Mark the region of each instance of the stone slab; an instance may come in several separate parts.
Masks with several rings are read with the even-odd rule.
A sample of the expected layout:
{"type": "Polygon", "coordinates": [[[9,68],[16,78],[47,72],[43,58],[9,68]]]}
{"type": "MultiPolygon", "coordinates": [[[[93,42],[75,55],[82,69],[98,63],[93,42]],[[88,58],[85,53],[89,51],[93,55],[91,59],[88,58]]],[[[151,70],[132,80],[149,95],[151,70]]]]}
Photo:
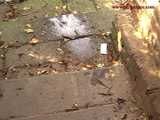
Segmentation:
{"type": "MultiPolygon", "coordinates": [[[[64,73],[45,76],[35,77],[26,79],[22,78],[17,80],[0,81],[0,85],[2,96],[0,99],[0,119],[17,118],[25,117],[28,119],[33,117],[37,117],[37,119],[41,119],[37,116],[41,116],[45,118],[45,115],[55,113],[63,112],[67,111],[71,110],[76,106],[81,109],[112,104],[117,106],[115,110],[118,110],[118,114],[121,111],[127,113],[127,111],[137,107],[132,103],[131,87],[128,81],[129,77],[124,69],[123,65],[119,64],[109,68],[105,68],[94,70],[68,73],[64,73]],[[117,104],[117,99],[119,98],[125,99],[126,103],[122,105],[117,104]]],[[[61,114],[55,116],[59,117],[63,120],[63,113],[61,118],[61,114]]],[[[64,116],[67,115],[69,114],[64,114],[64,116]]],[[[136,110],[140,111],[136,108],[136,110]]]]}
{"type": "Polygon", "coordinates": [[[62,111],[66,109],[71,109],[76,103],[78,106],[82,106],[98,104],[105,104],[105,98],[97,94],[98,91],[104,91],[108,89],[103,86],[97,86],[97,87],[91,84],[92,77],[92,73],[86,72],[82,72],[80,73],[68,74],[66,73],[64,74],[45,76],[29,78],[28,79],[22,78],[19,80],[12,80],[4,81],[0,82],[0,87],[3,95],[0,99],[0,108],[6,108],[4,109],[0,109],[0,113],[1,119],[5,119],[15,117],[21,117],[30,116],[38,114],[44,114],[50,112],[55,112],[62,111]]]}
{"type": "Polygon", "coordinates": [[[93,2],[90,0],[72,0],[68,2],[68,4],[69,8],[73,11],[77,11],[82,13],[86,12],[85,13],[91,12],[95,12],[96,10],[96,9],[93,2]]]}
{"type": "Polygon", "coordinates": [[[112,24],[112,23],[115,19],[115,12],[109,9],[101,9],[96,12],[88,13],[84,14],[87,16],[88,20],[94,31],[95,32],[101,32],[99,31],[104,32],[111,32],[112,24]]]}
{"type": "MultiPolygon", "coordinates": [[[[89,120],[87,119],[92,120],[113,120],[117,119],[119,120],[123,118],[126,114],[126,113],[121,111],[117,112],[114,112],[116,107],[115,105],[108,105],[103,106],[99,106],[91,108],[78,110],[78,111],[69,112],[65,112],[54,114],[39,115],[41,116],[27,118],[17,119],[16,120],[45,120],[43,119],[50,120],[89,120]]],[[[130,114],[127,114],[127,119],[133,119],[137,118],[138,120],[138,116],[134,113],[130,114]]]]}
{"type": "Polygon", "coordinates": [[[45,120],[43,119],[50,120],[88,120],[88,119],[92,120],[96,118],[96,120],[103,120],[101,119],[109,120],[113,118],[114,118],[118,117],[116,118],[120,117],[115,115],[114,117],[115,112],[114,114],[113,112],[114,108],[114,106],[110,106],[112,105],[108,106],[105,106],[92,108],[79,110],[78,111],[70,112],[66,113],[68,112],[53,114],[45,115],[41,115],[37,117],[33,117],[20,119],[15,119],[18,120],[35,120],[33,119],[40,120],[45,120]]]}
{"type": "Polygon", "coordinates": [[[5,41],[6,44],[13,44],[11,45],[22,44],[28,42],[29,36],[30,35],[27,35],[24,31],[25,24],[24,21],[20,20],[22,19],[18,19],[14,21],[2,22],[0,22],[0,31],[2,32],[1,39],[1,40],[5,41]]]}
{"type": "Polygon", "coordinates": [[[32,0],[28,0],[19,4],[15,4],[16,9],[18,13],[15,18],[7,20],[7,18],[4,18],[4,15],[11,9],[6,5],[4,4],[0,5],[0,26],[0,30],[2,33],[2,40],[6,42],[6,44],[12,44],[12,46],[15,45],[13,46],[21,45],[28,42],[31,38],[34,34],[35,35],[37,36],[35,32],[38,28],[39,29],[42,24],[40,20],[40,23],[36,22],[38,21],[46,16],[56,16],[59,11],[61,15],[62,9],[62,1],[60,0],[50,0],[42,1],[32,0]],[[29,28],[34,30],[34,33],[29,33],[29,34],[24,31],[24,29],[28,29],[29,28]],[[23,9],[27,7],[32,9],[26,10],[23,9]],[[26,24],[30,24],[31,26],[32,27],[27,27],[26,24]],[[57,6],[59,7],[59,10],[56,10],[57,6]],[[20,9],[21,13],[19,14],[18,10],[19,11],[20,9]],[[3,20],[5,19],[8,21],[1,21],[2,20],[3,20]]]}
{"type": "Polygon", "coordinates": [[[56,50],[60,46],[59,42],[54,42],[50,43],[51,42],[47,43],[37,44],[33,46],[31,45],[27,45],[20,47],[16,49],[14,49],[10,48],[6,54],[6,66],[7,68],[10,67],[24,66],[31,65],[36,65],[41,64],[45,62],[56,62],[57,59],[59,59],[60,55],[59,56],[56,50]]]}
{"type": "Polygon", "coordinates": [[[71,38],[75,39],[77,36],[81,36],[91,34],[90,29],[89,23],[85,15],[79,14],[67,14],[63,15],[50,17],[44,19],[40,19],[39,21],[40,25],[40,30],[36,30],[38,31],[36,32],[40,38],[45,39],[43,40],[54,41],[64,39],[71,38]]]}

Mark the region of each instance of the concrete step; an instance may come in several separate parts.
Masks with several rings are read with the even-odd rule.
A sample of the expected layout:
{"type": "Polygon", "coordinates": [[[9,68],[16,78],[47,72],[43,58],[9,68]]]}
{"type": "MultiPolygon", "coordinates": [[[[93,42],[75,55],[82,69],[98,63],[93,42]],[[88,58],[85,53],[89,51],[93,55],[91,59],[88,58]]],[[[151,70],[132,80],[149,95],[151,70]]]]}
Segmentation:
{"type": "MultiPolygon", "coordinates": [[[[102,106],[92,107],[90,108],[77,110],[77,111],[70,112],[66,112],[49,114],[34,116],[25,118],[15,119],[16,120],[111,120],[118,119],[118,120],[122,118],[123,120],[123,118],[127,118],[128,116],[122,112],[114,112],[116,107],[115,105],[106,105],[102,106]]],[[[130,115],[129,117],[131,117],[130,115]]]]}
{"type": "Polygon", "coordinates": [[[28,78],[24,78],[12,80],[6,80],[0,81],[0,120],[11,119],[27,119],[31,120],[33,119],[39,120],[43,118],[50,119],[62,120],[66,119],[69,120],[76,119],[74,120],[87,119],[85,116],[91,118],[99,119],[103,118],[108,119],[112,116],[112,119],[116,116],[132,118],[137,118],[141,116],[137,115],[142,111],[138,109],[133,101],[134,101],[131,91],[131,86],[129,82],[129,77],[123,65],[118,63],[113,66],[108,68],[103,68],[94,70],[77,72],[63,73],[55,75],[47,75],[38,77],[28,78]],[[112,113],[116,113],[113,116],[112,113]],[[64,116],[68,116],[67,118],[64,116]]]}
{"type": "Polygon", "coordinates": [[[106,67],[109,63],[108,61],[112,61],[112,55],[111,57],[112,51],[109,49],[111,48],[109,44],[110,38],[102,35],[102,34],[110,31],[111,23],[114,19],[114,14],[109,10],[107,9],[91,13],[79,14],[74,15],[74,14],[61,15],[56,17],[39,19],[36,23],[33,23],[33,28],[35,32],[35,36],[31,35],[26,36],[25,32],[19,35],[21,32],[14,29],[18,24],[18,29],[21,30],[24,25],[20,21],[14,22],[10,22],[4,23],[3,30],[2,39],[4,42],[8,38],[9,42],[5,42],[6,47],[7,48],[0,49],[0,54],[4,55],[4,59],[0,59],[0,74],[4,73],[3,78],[8,79],[18,79],[22,77],[26,77],[39,76],[39,73],[48,74],[56,72],[73,71],[79,70],[86,65],[95,66],[92,68],[95,68],[97,64],[105,64],[106,67]],[[108,51],[109,55],[105,55],[101,55],[99,50],[101,43],[108,43],[108,51]],[[23,38],[19,38],[20,42],[13,41],[12,39],[18,40],[17,36],[24,36],[28,37],[26,41],[22,42],[23,38]],[[8,34],[8,29],[9,27],[9,34],[14,32],[12,31],[18,32],[9,38],[5,36],[8,34]],[[78,38],[75,40],[71,40],[63,37],[66,36],[71,38],[75,38],[80,35],[82,38],[78,38]],[[57,21],[66,27],[61,27],[55,26],[55,24],[57,21]],[[39,41],[34,45],[30,43],[34,38],[39,41]],[[82,37],[84,35],[88,35],[88,37],[82,37]],[[107,61],[108,57],[109,56],[111,59],[107,61]],[[74,25],[70,20],[73,20],[74,25]],[[69,24],[64,24],[64,21],[69,24]],[[68,41],[70,42],[64,42],[64,40],[68,41]],[[55,21],[49,21],[53,19],[55,21]],[[77,33],[74,32],[77,31],[77,33]]]}

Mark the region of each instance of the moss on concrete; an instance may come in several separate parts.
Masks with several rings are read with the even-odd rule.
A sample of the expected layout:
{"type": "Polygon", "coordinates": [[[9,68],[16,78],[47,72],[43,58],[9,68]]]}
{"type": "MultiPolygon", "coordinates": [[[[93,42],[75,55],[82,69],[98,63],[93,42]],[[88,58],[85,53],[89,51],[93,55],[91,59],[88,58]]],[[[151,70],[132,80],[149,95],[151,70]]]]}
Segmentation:
{"type": "Polygon", "coordinates": [[[68,5],[70,6],[68,7],[72,10],[70,11],[74,11],[83,12],[81,13],[86,12],[84,13],[89,12],[95,12],[96,10],[94,5],[92,1],[88,0],[71,0],[68,5]]]}

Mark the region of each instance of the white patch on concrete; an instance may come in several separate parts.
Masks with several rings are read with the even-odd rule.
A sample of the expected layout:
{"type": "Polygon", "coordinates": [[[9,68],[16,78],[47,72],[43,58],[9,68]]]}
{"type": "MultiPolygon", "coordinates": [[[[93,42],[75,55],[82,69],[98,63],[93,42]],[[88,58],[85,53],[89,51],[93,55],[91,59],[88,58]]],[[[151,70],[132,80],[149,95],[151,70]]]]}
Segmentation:
{"type": "Polygon", "coordinates": [[[82,21],[78,18],[72,14],[67,14],[69,15],[63,15],[60,17],[58,17],[50,18],[50,21],[54,23],[55,26],[54,27],[57,32],[58,36],[70,36],[68,37],[76,36],[77,34],[81,35],[83,34],[87,34],[87,32],[88,32],[86,27],[83,23],[82,25],[82,21]]]}
{"type": "Polygon", "coordinates": [[[94,43],[92,42],[90,38],[81,38],[83,39],[79,39],[69,42],[67,45],[70,50],[71,52],[72,50],[72,53],[76,55],[80,60],[84,60],[89,58],[93,56],[94,54],[95,56],[95,51],[96,53],[94,43]]]}

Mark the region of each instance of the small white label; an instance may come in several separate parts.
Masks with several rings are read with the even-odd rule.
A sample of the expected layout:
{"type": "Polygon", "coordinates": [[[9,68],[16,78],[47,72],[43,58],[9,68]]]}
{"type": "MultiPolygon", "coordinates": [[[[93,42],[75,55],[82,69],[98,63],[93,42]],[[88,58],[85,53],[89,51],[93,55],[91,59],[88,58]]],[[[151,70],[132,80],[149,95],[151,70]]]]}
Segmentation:
{"type": "Polygon", "coordinates": [[[108,53],[107,48],[107,43],[101,43],[100,49],[100,53],[103,54],[107,54],[108,53]]]}

